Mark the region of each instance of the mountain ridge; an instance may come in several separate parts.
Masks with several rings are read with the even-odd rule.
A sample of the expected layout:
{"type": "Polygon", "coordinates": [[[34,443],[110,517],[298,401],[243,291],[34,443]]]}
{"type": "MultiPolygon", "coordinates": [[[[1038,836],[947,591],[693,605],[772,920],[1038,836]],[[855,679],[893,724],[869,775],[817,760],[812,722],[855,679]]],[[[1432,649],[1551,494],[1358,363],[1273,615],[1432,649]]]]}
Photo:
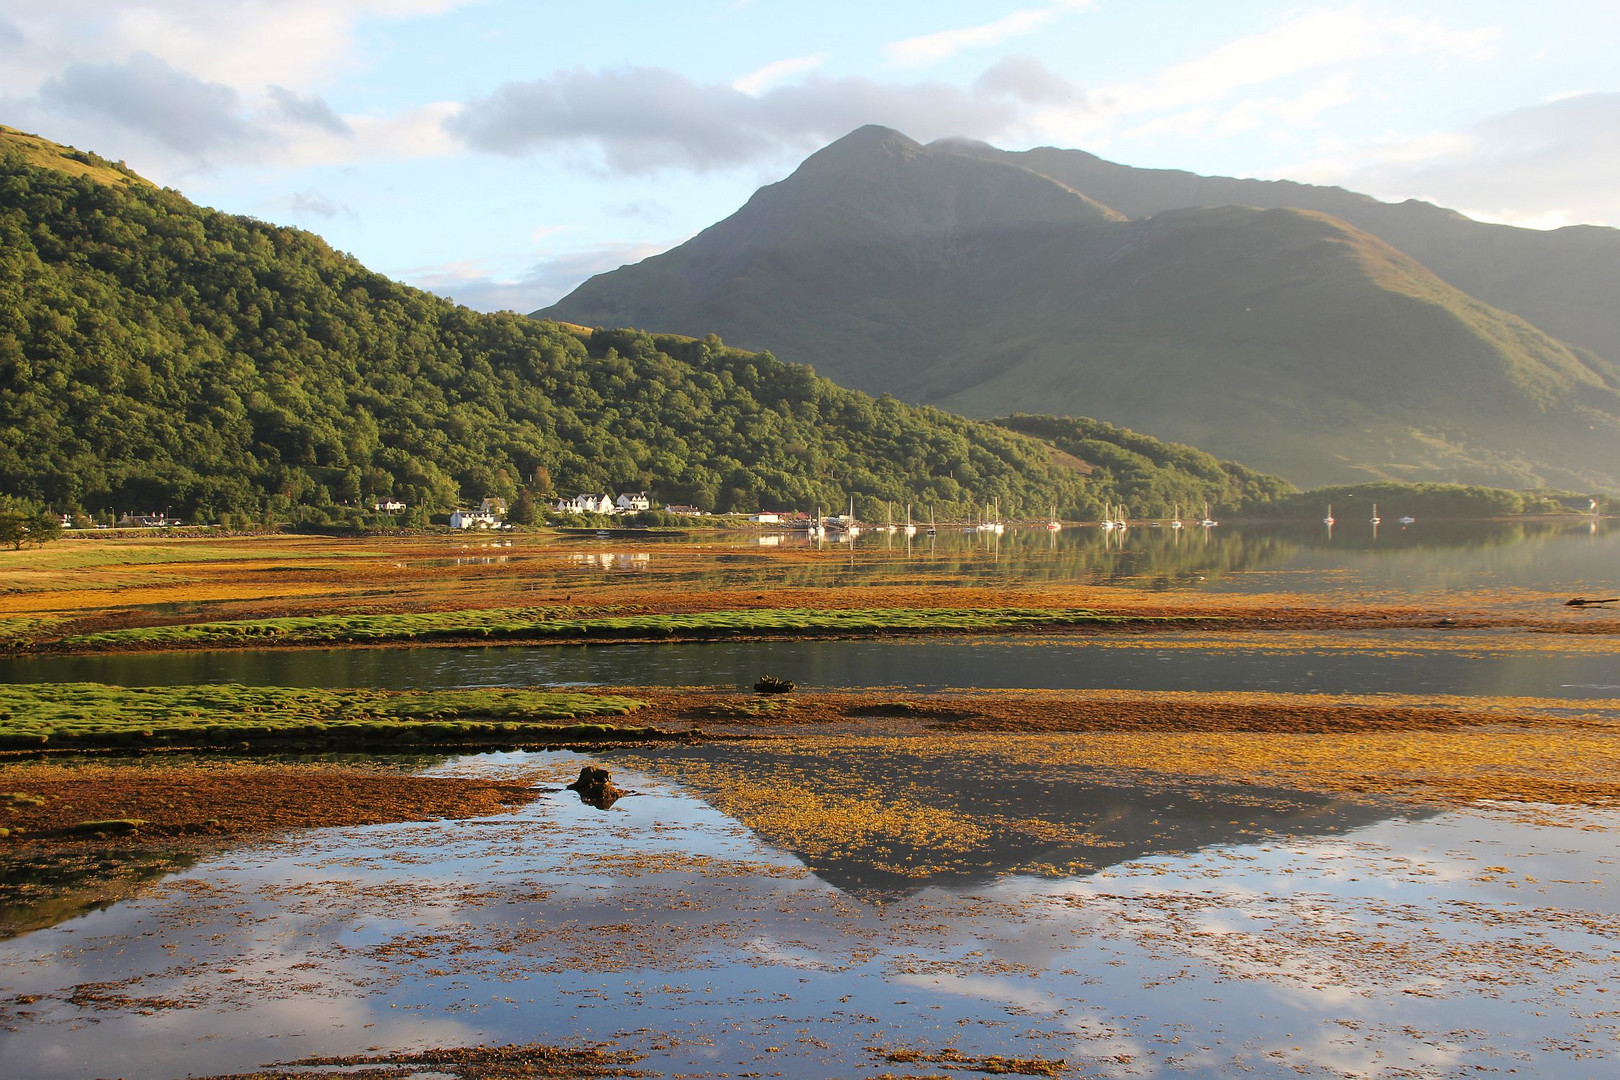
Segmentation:
{"type": "Polygon", "coordinates": [[[1140,168],[1118,164],[1081,150],[1040,147],[1021,152],[1003,151],[975,140],[947,139],[928,144],[964,156],[1011,163],[1077,188],[1134,220],[1170,209],[1227,205],[1312,209],[1329,213],[1398,247],[1460,289],[1531,322],[1557,338],[1597,353],[1606,365],[1620,372],[1620,322],[1612,318],[1620,303],[1620,230],[1604,226],[1572,225],[1550,231],[1476,221],[1455,210],[1416,199],[1390,203],[1340,187],[1307,184],[1295,181],[1206,176],[1182,170],[1140,168]]]}
{"type": "Polygon", "coordinates": [[[1310,208],[1174,207],[1132,218],[1079,191],[1080,176],[1044,177],[1014,155],[920,145],[880,129],[862,129],[824,149],[693,240],[642,264],[599,275],[539,314],[582,322],[618,322],[675,330],[700,322],[734,340],[810,364],[849,385],[981,416],[1030,411],[1090,416],[1207,449],[1306,484],[1378,479],[1609,488],[1620,486],[1620,378],[1597,359],[1452,286],[1410,254],[1334,215],[1310,208]],[[899,205],[908,211],[903,239],[892,223],[899,205]],[[830,159],[840,164],[832,180],[818,165],[830,159]],[[970,160],[1001,172],[963,170],[970,160]],[[719,270],[714,251],[731,253],[719,270]]]}

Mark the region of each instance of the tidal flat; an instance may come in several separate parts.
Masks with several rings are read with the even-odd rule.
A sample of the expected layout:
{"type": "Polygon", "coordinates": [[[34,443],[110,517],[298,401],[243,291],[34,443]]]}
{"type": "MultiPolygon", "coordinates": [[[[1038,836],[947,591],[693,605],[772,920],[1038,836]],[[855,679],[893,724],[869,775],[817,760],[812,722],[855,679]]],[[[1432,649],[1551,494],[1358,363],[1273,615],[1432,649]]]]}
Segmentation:
{"type": "Polygon", "coordinates": [[[1612,536],[1517,526],[1519,533],[1346,549],[1283,534],[1133,538],[1122,552],[1082,537],[819,548],[720,536],[628,550],[624,539],[253,538],[80,540],[26,555],[0,597],[6,723],[79,735],[0,758],[0,1072],[38,1077],[539,1076],[1606,1076],[1620,1058],[1620,1004],[1608,1001],[1620,947],[1616,829],[1620,824],[1620,672],[1613,647],[1620,611],[1564,607],[1570,595],[1614,594],[1612,536]],[[746,625],[736,642],[497,645],[455,635],[515,612],[612,627],[746,625]],[[207,624],[315,619],[451,629],[445,641],[381,635],[268,650],[261,639],[209,651],[207,624]],[[627,794],[600,810],[564,787],[586,766],[606,768],[627,794]],[[801,683],[787,695],[748,692],[766,671],[801,683]],[[1035,611],[1043,624],[949,624],[1035,611]],[[302,740],[242,738],[241,728],[277,728],[302,740]],[[404,747],[375,734],[420,723],[404,747]]]}

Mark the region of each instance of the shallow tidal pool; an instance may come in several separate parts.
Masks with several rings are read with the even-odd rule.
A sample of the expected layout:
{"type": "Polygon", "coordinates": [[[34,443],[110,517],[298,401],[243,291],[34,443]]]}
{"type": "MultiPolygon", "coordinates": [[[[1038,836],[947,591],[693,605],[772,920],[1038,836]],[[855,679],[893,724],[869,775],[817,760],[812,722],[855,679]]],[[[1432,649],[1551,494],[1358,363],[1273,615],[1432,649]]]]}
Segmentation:
{"type": "Polygon", "coordinates": [[[552,789],[598,759],[634,794],[602,812],[554,789],[517,813],[490,818],[313,831],[201,861],[133,900],[0,943],[0,1076],[157,1078],[241,1072],[324,1054],[531,1042],[602,1045],[643,1055],[634,1067],[651,1076],[869,1077],[1006,1073],[1089,1076],[1614,1076],[1620,1068],[1620,889],[1616,889],[1620,811],[1517,805],[1446,811],[1239,786],[1116,783],[1104,774],[891,770],[916,848],[877,832],[801,846],[717,811],[696,779],[721,756],[737,769],[767,748],[645,750],[623,759],[512,753],[455,758],[436,773],[522,777],[552,789]],[[934,814],[985,823],[941,865],[915,871],[934,814]]]}

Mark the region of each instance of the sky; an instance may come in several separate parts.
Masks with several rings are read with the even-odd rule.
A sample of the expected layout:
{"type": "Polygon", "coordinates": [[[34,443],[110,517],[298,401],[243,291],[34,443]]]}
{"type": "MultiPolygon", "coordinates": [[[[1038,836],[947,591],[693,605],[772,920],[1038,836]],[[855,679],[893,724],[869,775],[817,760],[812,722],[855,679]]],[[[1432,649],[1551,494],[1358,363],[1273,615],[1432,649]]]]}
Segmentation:
{"type": "Polygon", "coordinates": [[[672,247],[737,209],[757,187],[786,177],[807,154],[866,123],[885,124],[921,141],[964,135],[1012,150],[1047,145],[1082,149],[1128,165],[1340,185],[1388,200],[1422,198],[1486,220],[1536,228],[1620,224],[1620,4],[1607,0],[1310,3],[1188,0],[862,0],[574,0],[0,0],[0,123],[113,158],[202,204],[316,232],[377,271],[481,309],[530,311],[557,300],[587,277],[672,247]]]}

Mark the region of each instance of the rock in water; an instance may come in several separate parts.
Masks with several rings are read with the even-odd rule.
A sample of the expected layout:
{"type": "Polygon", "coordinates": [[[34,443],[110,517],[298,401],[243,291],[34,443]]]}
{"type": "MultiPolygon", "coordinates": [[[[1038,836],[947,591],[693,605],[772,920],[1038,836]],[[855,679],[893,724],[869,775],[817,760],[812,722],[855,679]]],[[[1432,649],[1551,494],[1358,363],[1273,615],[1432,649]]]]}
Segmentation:
{"type": "Polygon", "coordinates": [[[616,801],[628,793],[614,785],[607,769],[597,766],[586,766],[581,769],[578,779],[572,784],[568,785],[568,789],[577,791],[582,801],[599,809],[606,810],[612,807],[616,801]]]}

